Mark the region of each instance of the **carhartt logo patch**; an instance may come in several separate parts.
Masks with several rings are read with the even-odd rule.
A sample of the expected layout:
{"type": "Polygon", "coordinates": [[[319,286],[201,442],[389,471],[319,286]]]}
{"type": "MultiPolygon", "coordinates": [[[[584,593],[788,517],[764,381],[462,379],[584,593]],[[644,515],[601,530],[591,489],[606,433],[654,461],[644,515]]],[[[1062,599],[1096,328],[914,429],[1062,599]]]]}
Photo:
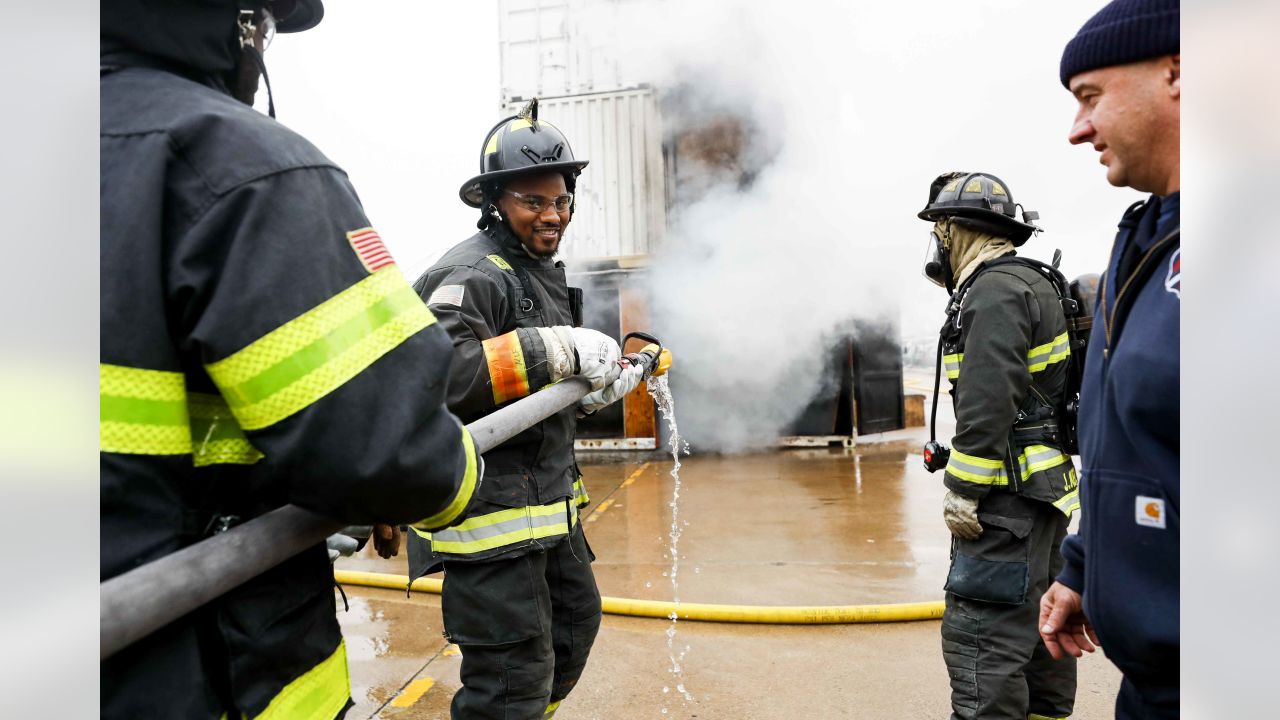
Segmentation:
{"type": "Polygon", "coordinates": [[[1139,495],[1135,500],[1135,517],[1137,524],[1142,526],[1163,529],[1167,527],[1165,512],[1165,501],[1161,499],[1139,495]]]}
{"type": "Polygon", "coordinates": [[[371,227],[347,232],[347,238],[363,266],[371,273],[389,265],[396,264],[377,232],[371,227]]]}
{"type": "Polygon", "coordinates": [[[1180,299],[1180,248],[1174,252],[1171,259],[1165,282],[1166,290],[1180,299]]]}

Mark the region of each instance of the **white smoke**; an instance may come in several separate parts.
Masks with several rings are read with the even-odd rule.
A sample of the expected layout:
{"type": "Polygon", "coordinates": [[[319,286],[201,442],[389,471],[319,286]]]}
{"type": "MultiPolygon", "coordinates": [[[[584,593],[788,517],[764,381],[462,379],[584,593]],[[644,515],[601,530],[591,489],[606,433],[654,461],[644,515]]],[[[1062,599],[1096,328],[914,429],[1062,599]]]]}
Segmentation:
{"type": "MultiPolygon", "coordinates": [[[[733,452],[773,443],[820,390],[830,391],[837,379],[824,370],[833,344],[854,317],[896,317],[901,296],[893,269],[905,259],[894,240],[876,236],[849,211],[862,204],[855,144],[842,135],[856,122],[850,90],[831,84],[843,43],[837,28],[851,22],[846,12],[832,3],[829,25],[816,24],[778,4],[752,4],[748,13],[721,3],[627,3],[632,15],[623,25],[624,59],[644,67],[664,96],[664,125],[669,139],[691,131],[740,148],[727,168],[708,161],[678,188],[668,238],[651,271],[654,322],[677,359],[673,385],[679,396],[682,426],[695,448],[733,452]]],[[[687,177],[690,157],[677,157],[687,177]]]]}
{"type": "Polygon", "coordinates": [[[1027,250],[1046,259],[1054,247],[1066,248],[1068,274],[1097,270],[1127,195],[1108,190],[1088,151],[1066,145],[1065,132],[1074,111],[1072,98],[1056,83],[1061,45],[1079,28],[1080,11],[1002,0],[964,4],[936,1],[893,5],[795,0],[785,3],[627,1],[588,4],[584,29],[618,41],[622,77],[655,85],[663,99],[663,120],[668,139],[693,131],[704,145],[722,140],[743,150],[719,165],[715,146],[708,149],[701,176],[688,177],[687,154],[676,158],[685,177],[672,201],[670,230],[651,271],[655,327],[677,357],[672,383],[681,408],[681,427],[695,448],[735,451],[771,444],[829,379],[823,371],[833,340],[849,333],[852,319],[901,322],[903,340],[915,343],[935,337],[945,296],[919,276],[929,226],[914,216],[923,207],[930,181],[944,170],[982,170],[1000,175],[1029,209],[1040,210],[1049,234],[1027,250]],[[1088,248],[1072,247],[1073,233],[1093,240],[1088,248]]]}

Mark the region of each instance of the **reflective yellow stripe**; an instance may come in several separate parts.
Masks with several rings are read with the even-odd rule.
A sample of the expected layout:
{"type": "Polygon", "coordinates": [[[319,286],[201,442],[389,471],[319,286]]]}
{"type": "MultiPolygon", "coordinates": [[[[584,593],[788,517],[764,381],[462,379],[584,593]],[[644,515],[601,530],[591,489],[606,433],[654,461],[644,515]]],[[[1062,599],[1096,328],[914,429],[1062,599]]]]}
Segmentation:
{"type": "MultiPolygon", "coordinates": [[[[1002,460],[968,455],[953,449],[946,469],[947,473],[961,480],[980,485],[1007,486],[1009,482],[1002,460]]],[[[1018,459],[1021,476],[1025,479],[1036,473],[1070,462],[1070,458],[1056,448],[1040,445],[1029,445],[1021,452],[1018,459]]]]}
{"type": "Polygon", "coordinates": [[[265,456],[246,438],[222,396],[203,393],[189,393],[187,399],[191,422],[192,451],[194,465],[198,467],[216,464],[254,464],[265,456]]]}
{"type": "Polygon", "coordinates": [[[956,380],[959,377],[964,355],[962,352],[957,354],[947,355],[943,358],[945,372],[948,379],[956,380]]]}
{"type": "Polygon", "coordinates": [[[1055,507],[1069,517],[1075,511],[1080,510],[1080,503],[1079,492],[1078,489],[1070,492],[1052,503],[1055,507]]]}
{"type": "Polygon", "coordinates": [[[503,258],[499,255],[495,254],[491,254],[486,257],[503,271],[514,272],[512,266],[503,258]]]}
{"type": "Polygon", "coordinates": [[[583,480],[580,478],[573,484],[574,502],[578,507],[582,507],[590,503],[590,499],[583,480]]]}
{"type": "Polygon", "coordinates": [[[1023,477],[1070,462],[1069,458],[1058,449],[1040,445],[1031,445],[1024,449],[1020,456],[1020,463],[1023,468],[1023,477]]]}
{"type": "Polygon", "coordinates": [[[499,405],[512,400],[524,397],[530,394],[530,387],[525,359],[517,330],[482,341],[482,347],[488,367],[494,402],[499,405]]]}
{"type": "Polygon", "coordinates": [[[344,384],[412,335],[435,322],[435,318],[393,265],[373,274],[224,359],[206,367],[243,429],[252,430],[267,427],[300,411],[344,384]]]}
{"type": "Polygon", "coordinates": [[[345,643],[341,641],[332,655],[284,687],[272,700],[262,713],[256,716],[254,720],[293,720],[306,719],[327,720],[336,716],[346,705],[350,696],[350,685],[345,643]]]}
{"type": "Polygon", "coordinates": [[[502,128],[500,128],[494,132],[486,145],[485,152],[486,155],[492,154],[497,152],[499,139],[502,133],[502,128]]]}
{"type": "Polygon", "coordinates": [[[1027,720],[1069,720],[1069,716],[1057,717],[1046,716],[1032,713],[1027,715],[1027,720]]]}
{"type": "Polygon", "coordinates": [[[441,511],[414,524],[423,529],[429,529],[447,526],[455,520],[469,505],[476,487],[478,466],[474,444],[471,434],[466,428],[462,426],[461,431],[466,460],[466,465],[463,479],[457,492],[450,503],[441,511]]]}
{"type": "Polygon", "coordinates": [[[100,450],[104,452],[156,455],[178,455],[193,454],[193,464],[198,467],[214,464],[252,464],[264,457],[247,439],[221,397],[213,394],[187,392],[183,373],[100,364],[100,450]]]}
{"type": "Polygon", "coordinates": [[[553,718],[562,701],[556,701],[548,705],[543,716],[544,720],[549,720],[553,718]]]}
{"type": "Polygon", "coordinates": [[[125,454],[178,455],[190,453],[191,439],[186,399],[185,379],[182,373],[142,369],[100,363],[100,451],[125,454]]]}
{"type": "Polygon", "coordinates": [[[1029,371],[1033,373],[1042,371],[1050,365],[1055,364],[1068,358],[1071,354],[1068,334],[1064,332],[1049,343],[1033,348],[1027,354],[1029,371]]]}
{"type": "Polygon", "coordinates": [[[522,542],[568,534],[572,526],[578,524],[577,508],[562,501],[558,501],[546,505],[515,508],[470,518],[456,526],[432,533],[413,528],[418,535],[431,541],[433,551],[454,554],[467,554],[476,553],[522,542]]]}
{"type": "Polygon", "coordinates": [[[993,484],[1007,484],[1007,480],[1003,483],[996,482],[1003,477],[1003,461],[995,460],[968,455],[953,449],[946,468],[946,472],[965,481],[977,484],[989,485],[993,484]]]}
{"type": "MultiPolygon", "coordinates": [[[[1064,332],[1048,343],[1031,349],[1027,354],[1028,370],[1033,373],[1043,371],[1049,366],[1067,359],[1071,354],[1068,334],[1064,332]]],[[[946,376],[952,380],[956,380],[960,375],[965,353],[957,353],[944,356],[943,360],[946,376]]]]}

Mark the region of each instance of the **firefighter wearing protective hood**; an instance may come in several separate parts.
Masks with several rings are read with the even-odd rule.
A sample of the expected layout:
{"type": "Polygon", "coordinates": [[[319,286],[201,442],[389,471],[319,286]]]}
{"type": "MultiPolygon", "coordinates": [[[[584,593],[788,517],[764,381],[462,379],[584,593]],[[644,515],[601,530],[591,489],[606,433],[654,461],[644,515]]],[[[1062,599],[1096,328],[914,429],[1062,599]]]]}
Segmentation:
{"type": "Polygon", "coordinates": [[[601,601],[590,564],[594,557],[579,522],[579,509],[589,501],[572,451],[578,414],[592,413],[623,397],[639,384],[644,369],[633,365],[618,375],[620,348],[614,338],[581,326],[582,291],[568,286],[564,264],[553,259],[573,214],[576,180],[588,161],[576,158],[562,132],[539,116],[536,98],[518,115],[504,119],[487,134],[481,147],[480,172],[459,190],[463,203],[481,210],[478,233],[448,251],[414,286],[453,339],[454,358],[449,380],[449,407],[467,423],[571,375],[589,377],[595,390],[581,401],[484,454],[485,482],[462,523],[441,533],[411,532],[409,538],[410,575],[416,577],[444,566],[443,607],[446,637],[461,648],[461,685],[452,702],[452,717],[529,720],[550,718],[580,678],[600,623],[601,601]]]}
{"type": "MultiPolygon", "coordinates": [[[[271,34],[304,30],[320,22],[323,7],[315,0],[168,2],[120,0],[101,7],[101,335],[100,339],[101,579],[109,579],[289,502],[352,524],[419,523],[430,530],[446,527],[462,515],[480,478],[471,438],[445,407],[444,382],[450,360],[450,340],[393,264],[343,172],[304,139],[249,106],[271,34]]],[[[335,718],[350,705],[347,657],[336,618],[332,571],[324,543],[318,544],[101,662],[101,715],[105,718],[335,718]]]]}
{"type": "Polygon", "coordinates": [[[1020,222],[1009,186],[987,173],[946,173],[932,182],[928,204],[918,217],[933,222],[926,276],[952,293],[940,341],[940,363],[951,383],[957,430],[949,453],[932,442],[926,449],[926,465],[931,471],[945,467],[944,519],[953,536],[942,631],[943,652],[951,680],[953,719],[1066,718],[1073,709],[1076,681],[1074,663],[1053,661],[1037,633],[1038,600],[1063,565],[1059,550],[1072,512],[1078,508],[1077,479],[1070,457],[1061,450],[1055,425],[1067,383],[1068,334],[1060,294],[1044,271],[1016,256],[1016,249],[1037,231],[1034,213],[1024,212],[1020,222]]]}

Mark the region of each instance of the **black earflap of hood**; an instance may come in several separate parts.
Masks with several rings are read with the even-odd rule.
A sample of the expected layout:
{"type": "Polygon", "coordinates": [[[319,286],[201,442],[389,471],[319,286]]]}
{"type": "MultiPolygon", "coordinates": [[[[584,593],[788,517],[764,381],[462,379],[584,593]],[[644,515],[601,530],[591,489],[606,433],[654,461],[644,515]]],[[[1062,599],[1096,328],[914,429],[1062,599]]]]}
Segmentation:
{"type": "Polygon", "coordinates": [[[144,55],[189,69],[222,77],[234,70],[240,52],[237,25],[238,13],[242,7],[261,6],[261,2],[252,3],[240,0],[105,0],[101,3],[100,54],[103,65],[119,62],[130,55],[144,55]]]}

